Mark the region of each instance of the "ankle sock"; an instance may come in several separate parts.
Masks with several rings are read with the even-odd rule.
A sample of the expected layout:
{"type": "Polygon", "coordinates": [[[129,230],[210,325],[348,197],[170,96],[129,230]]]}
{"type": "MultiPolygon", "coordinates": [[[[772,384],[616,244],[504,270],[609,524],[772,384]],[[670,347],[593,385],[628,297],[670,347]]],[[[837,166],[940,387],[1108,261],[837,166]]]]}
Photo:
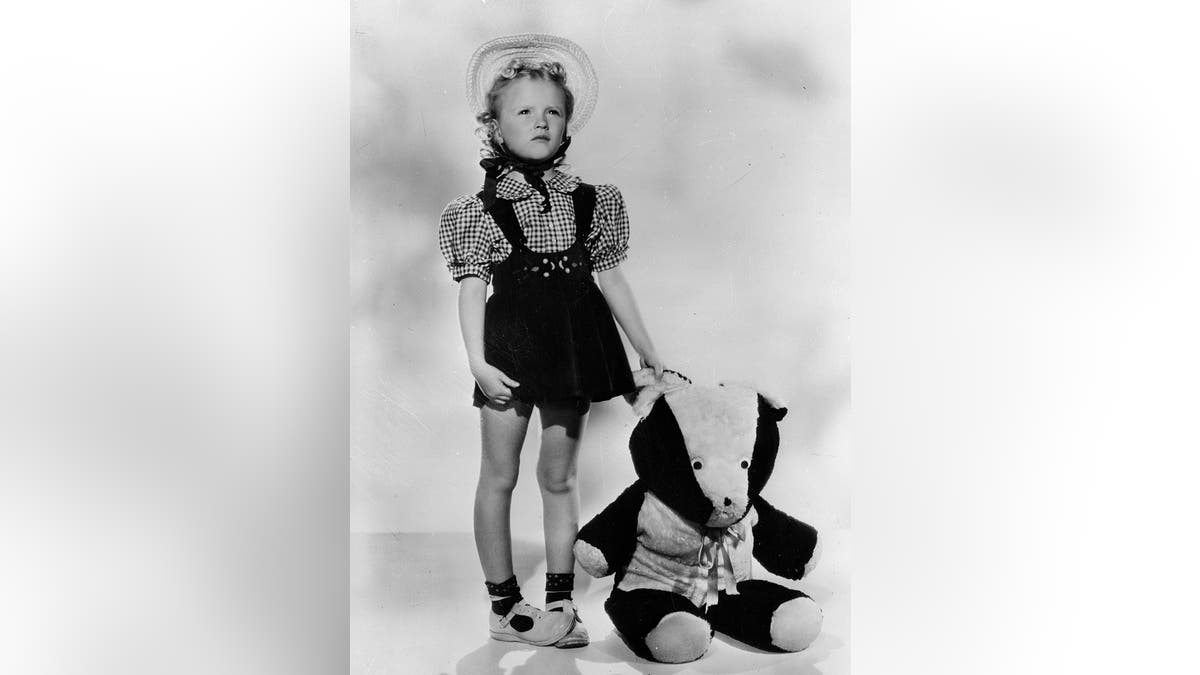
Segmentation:
{"type": "MultiPolygon", "coordinates": [[[[572,594],[574,583],[574,573],[546,573],[546,601],[547,605],[553,602],[563,600],[572,600],[572,594]]],[[[551,611],[562,611],[560,608],[551,611]]]]}
{"type": "Polygon", "coordinates": [[[515,575],[497,584],[485,581],[485,585],[489,594],[493,613],[502,616],[506,615],[516,603],[523,599],[515,575]]]}

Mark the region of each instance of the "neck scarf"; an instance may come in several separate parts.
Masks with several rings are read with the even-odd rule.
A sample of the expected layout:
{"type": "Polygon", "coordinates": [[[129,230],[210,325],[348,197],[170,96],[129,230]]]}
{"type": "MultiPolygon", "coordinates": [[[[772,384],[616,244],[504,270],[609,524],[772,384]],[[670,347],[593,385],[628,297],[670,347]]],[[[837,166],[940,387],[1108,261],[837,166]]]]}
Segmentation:
{"type": "Polygon", "coordinates": [[[548,188],[543,178],[544,172],[560,164],[572,140],[569,136],[562,142],[554,155],[540,162],[531,162],[515,156],[503,145],[493,142],[492,146],[495,156],[481,160],[480,165],[485,171],[484,192],[491,200],[495,200],[496,184],[503,170],[509,168],[522,174],[530,185],[543,197],[542,212],[549,212],[551,208],[548,188]]]}

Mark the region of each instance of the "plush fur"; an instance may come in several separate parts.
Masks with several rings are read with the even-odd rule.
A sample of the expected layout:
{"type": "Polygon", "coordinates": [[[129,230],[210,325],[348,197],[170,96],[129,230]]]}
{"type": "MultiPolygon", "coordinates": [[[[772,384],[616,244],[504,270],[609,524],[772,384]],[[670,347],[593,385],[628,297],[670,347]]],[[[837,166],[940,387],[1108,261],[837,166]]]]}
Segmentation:
{"type": "Polygon", "coordinates": [[[751,558],[773,573],[789,579],[801,579],[817,561],[820,545],[816,530],[775,508],[760,495],[771,475],[779,447],[778,423],[788,412],[780,403],[745,385],[698,386],[669,373],[658,379],[645,369],[634,374],[638,390],[631,403],[642,418],[630,437],[630,450],[638,480],[581,529],[575,545],[576,559],[593,576],[617,575],[605,607],[619,633],[634,652],[653,661],[680,663],[699,659],[706,651],[714,629],[768,651],[799,651],[810,645],[820,631],[822,610],[803,592],[751,576],[751,558]]]}

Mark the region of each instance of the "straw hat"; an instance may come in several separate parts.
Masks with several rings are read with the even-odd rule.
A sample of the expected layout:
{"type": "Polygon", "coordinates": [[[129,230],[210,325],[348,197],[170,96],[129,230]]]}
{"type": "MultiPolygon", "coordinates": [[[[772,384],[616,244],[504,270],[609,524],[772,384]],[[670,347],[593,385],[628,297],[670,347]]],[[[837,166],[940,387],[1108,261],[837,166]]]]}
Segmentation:
{"type": "Polygon", "coordinates": [[[468,65],[466,85],[468,103],[473,114],[485,111],[487,93],[502,69],[514,58],[536,62],[559,62],[567,72],[567,85],[574,96],[575,102],[572,117],[568,124],[569,133],[575,133],[586,124],[596,104],[598,82],[593,66],[583,49],[570,40],[555,35],[527,33],[496,38],[485,43],[476,50],[468,65]]]}

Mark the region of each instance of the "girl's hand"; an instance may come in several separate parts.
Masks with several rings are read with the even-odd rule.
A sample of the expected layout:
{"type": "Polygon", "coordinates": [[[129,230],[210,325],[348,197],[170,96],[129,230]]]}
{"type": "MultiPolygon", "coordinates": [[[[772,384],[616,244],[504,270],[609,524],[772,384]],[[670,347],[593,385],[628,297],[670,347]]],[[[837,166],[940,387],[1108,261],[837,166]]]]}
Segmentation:
{"type": "Polygon", "coordinates": [[[653,349],[648,351],[639,353],[641,367],[650,367],[654,369],[656,379],[661,379],[665,364],[653,349]]]}
{"type": "Polygon", "coordinates": [[[512,388],[520,386],[518,382],[514,380],[497,368],[486,363],[471,368],[472,374],[484,394],[489,400],[502,405],[507,405],[512,399],[512,388]]]}

